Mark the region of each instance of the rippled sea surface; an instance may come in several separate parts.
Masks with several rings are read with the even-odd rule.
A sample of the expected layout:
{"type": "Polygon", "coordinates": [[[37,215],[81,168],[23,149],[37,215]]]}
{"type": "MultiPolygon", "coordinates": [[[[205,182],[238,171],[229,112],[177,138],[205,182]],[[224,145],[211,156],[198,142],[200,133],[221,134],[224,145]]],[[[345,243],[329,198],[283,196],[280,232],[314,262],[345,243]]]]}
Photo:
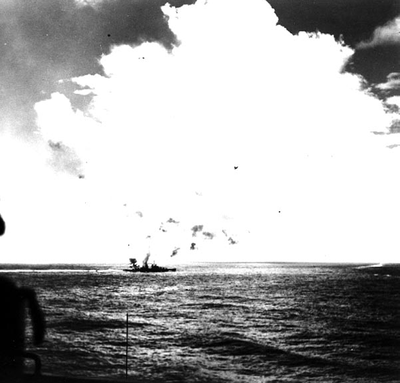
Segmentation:
{"type": "Polygon", "coordinates": [[[177,266],[178,272],[156,274],[126,273],[122,271],[123,265],[24,265],[0,265],[1,275],[11,276],[18,284],[35,288],[47,319],[47,337],[45,343],[38,348],[28,347],[42,356],[43,373],[70,376],[125,378],[127,366],[129,379],[151,379],[167,382],[400,382],[400,266],[365,267],[358,265],[330,265],[243,263],[209,263],[177,266]]]}

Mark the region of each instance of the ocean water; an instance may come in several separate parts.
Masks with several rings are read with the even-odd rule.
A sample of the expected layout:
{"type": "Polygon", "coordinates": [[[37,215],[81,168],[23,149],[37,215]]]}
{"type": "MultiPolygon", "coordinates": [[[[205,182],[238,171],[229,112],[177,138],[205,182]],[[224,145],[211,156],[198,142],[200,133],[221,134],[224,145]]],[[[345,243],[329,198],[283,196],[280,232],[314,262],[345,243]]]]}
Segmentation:
{"type": "Polygon", "coordinates": [[[121,271],[127,265],[0,265],[0,275],[10,276],[20,285],[34,287],[45,313],[47,324],[46,342],[38,347],[31,346],[28,327],[28,349],[40,354],[43,364],[43,373],[69,376],[102,377],[125,380],[148,379],[165,382],[400,382],[400,265],[375,266],[247,263],[206,263],[191,265],[178,265],[176,273],[132,274],[121,271]]]}

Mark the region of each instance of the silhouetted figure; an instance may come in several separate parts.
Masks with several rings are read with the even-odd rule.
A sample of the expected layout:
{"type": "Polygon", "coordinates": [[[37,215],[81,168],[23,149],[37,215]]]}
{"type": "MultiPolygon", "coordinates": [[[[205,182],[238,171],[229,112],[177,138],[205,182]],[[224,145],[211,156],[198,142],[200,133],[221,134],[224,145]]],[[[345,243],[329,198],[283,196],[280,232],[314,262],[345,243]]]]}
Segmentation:
{"type": "Polygon", "coordinates": [[[10,279],[4,277],[0,277],[0,378],[6,376],[13,376],[22,374],[24,365],[23,359],[26,358],[35,360],[35,374],[40,373],[41,364],[40,359],[36,354],[25,352],[25,310],[26,304],[28,305],[32,322],[33,332],[33,340],[35,345],[39,344],[43,341],[45,332],[45,324],[44,317],[37,300],[35,291],[29,288],[19,287],[10,279]]]}
{"type": "Polygon", "coordinates": [[[0,214],[0,235],[3,235],[5,231],[5,223],[0,214]]]}
{"type": "MultiPolygon", "coordinates": [[[[38,344],[43,341],[45,332],[45,324],[44,317],[37,300],[35,291],[31,289],[23,287],[19,287],[10,279],[0,276],[0,382],[5,377],[12,377],[22,374],[24,365],[23,360],[25,358],[33,359],[35,363],[35,373],[40,374],[41,363],[40,359],[36,354],[25,352],[25,305],[28,304],[32,321],[34,344],[38,344]]],[[[5,234],[5,223],[0,214],[0,235],[5,234]]]]}

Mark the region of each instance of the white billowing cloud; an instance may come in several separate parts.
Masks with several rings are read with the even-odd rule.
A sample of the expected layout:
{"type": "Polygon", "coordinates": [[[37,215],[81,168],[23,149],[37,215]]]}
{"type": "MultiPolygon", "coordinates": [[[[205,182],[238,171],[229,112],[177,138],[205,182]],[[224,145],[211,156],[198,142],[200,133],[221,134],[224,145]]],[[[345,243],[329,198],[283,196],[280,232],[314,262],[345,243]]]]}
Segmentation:
{"type": "Polygon", "coordinates": [[[395,72],[391,72],[387,77],[387,81],[384,83],[383,83],[376,85],[377,88],[384,91],[388,91],[398,89],[400,89],[400,73],[395,72]]]}
{"type": "Polygon", "coordinates": [[[59,250],[60,246],[59,238],[64,224],[70,225],[71,220],[65,214],[66,202],[63,197],[66,190],[61,189],[62,194],[58,193],[57,184],[63,178],[54,174],[48,165],[49,153],[45,146],[24,142],[7,132],[2,132],[0,139],[1,213],[6,222],[7,230],[0,243],[1,262],[34,262],[38,259],[42,259],[43,253],[47,253],[50,247],[59,250]]]}
{"type": "Polygon", "coordinates": [[[388,98],[387,98],[385,102],[390,105],[394,105],[400,108],[400,96],[393,96],[388,98]]]}
{"type": "Polygon", "coordinates": [[[59,93],[53,93],[50,100],[39,102],[34,106],[38,117],[36,122],[40,128],[40,134],[46,141],[50,141],[54,143],[60,143],[77,151],[80,155],[84,157],[86,153],[90,150],[91,142],[94,136],[99,136],[101,133],[101,128],[95,120],[85,117],[81,110],[73,111],[71,103],[67,97],[59,93]],[[50,102],[51,104],[51,110],[47,109],[50,102]]]}
{"type": "Polygon", "coordinates": [[[372,37],[369,40],[361,42],[357,45],[357,49],[362,49],[371,48],[382,45],[390,45],[394,44],[399,45],[400,43],[400,17],[396,17],[396,18],[390,21],[384,25],[376,28],[373,33],[372,37]]]}
{"type": "Polygon", "coordinates": [[[278,20],[272,8],[264,0],[212,0],[175,8],[167,5],[162,8],[181,44],[170,53],[157,43],[144,43],[138,46],[117,46],[99,60],[106,75],[84,76],[72,80],[81,87],[79,92],[92,93],[94,99],[86,112],[74,111],[66,96],[57,94],[37,105],[38,125],[45,140],[63,143],[83,159],[85,179],[68,182],[65,174],[63,187],[57,185],[58,199],[69,201],[64,206],[66,222],[76,216],[85,234],[72,233],[67,247],[72,254],[84,250],[86,259],[94,261],[125,261],[127,243],[138,249],[145,247],[145,237],[150,234],[159,248],[165,242],[165,254],[169,255],[173,249],[158,227],[170,217],[180,223],[171,230],[178,246],[187,249],[191,240],[191,227],[201,224],[216,237],[200,242],[199,251],[189,251],[172,259],[178,261],[195,259],[210,260],[239,259],[266,261],[273,260],[380,261],[396,259],[399,248],[396,242],[397,218],[400,214],[398,171],[399,150],[386,147],[397,144],[394,135],[377,135],[370,132],[387,132],[394,115],[386,114],[380,101],[362,90],[360,77],[342,72],[342,67],[353,51],[328,35],[301,33],[295,36],[277,24],[278,20]],[[238,240],[238,245],[228,245],[223,229],[238,240]]]}

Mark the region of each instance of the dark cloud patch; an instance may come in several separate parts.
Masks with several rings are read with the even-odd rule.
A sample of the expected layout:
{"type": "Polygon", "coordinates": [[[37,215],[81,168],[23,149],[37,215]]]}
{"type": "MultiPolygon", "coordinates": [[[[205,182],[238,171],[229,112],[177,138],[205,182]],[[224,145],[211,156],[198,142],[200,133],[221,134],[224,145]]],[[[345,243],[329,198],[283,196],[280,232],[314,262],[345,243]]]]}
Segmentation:
{"type": "MultiPolygon", "coordinates": [[[[279,23],[294,34],[300,31],[306,31],[310,32],[317,31],[334,35],[337,40],[341,39],[355,49],[360,42],[369,40],[378,26],[382,26],[400,15],[400,2],[396,0],[334,0],[267,0],[274,9],[279,19],[279,23]]],[[[356,49],[355,53],[346,65],[345,70],[351,73],[361,74],[370,84],[383,82],[390,72],[400,72],[400,46],[395,44],[388,46],[384,46],[365,49],[356,49]]]]}
{"type": "Polygon", "coordinates": [[[390,128],[390,133],[400,133],[400,120],[395,120],[390,128]]]}
{"type": "Polygon", "coordinates": [[[229,237],[227,233],[225,230],[222,230],[223,234],[227,237],[229,245],[233,245],[237,244],[237,240],[233,239],[230,235],[229,237]]]}
{"type": "Polygon", "coordinates": [[[229,244],[232,245],[237,244],[237,240],[236,242],[232,237],[229,237],[228,240],[229,244]]]}
{"type": "MultiPolygon", "coordinates": [[[[101,39],[102,44],[107,48],[111,44],[128,44],[142,40],[149,41],[157,41],[163,44],[167,48],[172,48],[173,44],[177,42],[176,38],[167,26],[167,22],[161,10],[161,6],[167,1],[154,0],[152,1],[133,1],[129,2],[125,1],[106,1],[100,4],[98,8],[99,12],[100,29],[98,38],[101,39]]],[[[179,1],[175,1],[171,4],[178,6],[185,2],[179,1]]]]}
{"type": "Polygon", "coordinates": [[[169,218],[167,221],[167,223],[170,223],[179,224],[179,221],[174,220],[173,218],[169,218]]]}
{"type": "Polygon", "coordinates": [[[318,30],[323,33],[333,34],[337,39],[342,35],[345,43],[353,47],[360,42],[369,38],[377,26],[385,24],[400,14],[400,6],[398,0],[316,0],[268,0],[269,4],[274,8],[279,19],[279,23],[289,30],[290,32],[295,34],[301,31],[307,31],[312,32],[318,30]]]}
{"type": "Polygon", "coordinates": [[[213,233],[204,231],[203,233],[202,233],[205,238],[208,239],[213,239],[215,235],[213,233]]]}
{"type": "MultiPolygon", "coordinates": [[[[0,129],[9,124],[15,130],[25,133],[33,132],[35,115],[32,104],[48,97],[53,91],[69,91],[58,80],[87,74],[102,73],[98,61],[100,56],[109,52],[112,45],[125,44],[135,44],[145,41],[157,41],[170,49],[177,39],[169,29],[167,22],[160,8],[167,0],[139,1],[128,1],[122,0],[106,1],[95,7],[77,5],[74,0],[17,0],[13,2],[0,2],[0,129]]],[[[169,3],[177,6],[194,1],[176,0],[169,3]]]]}
{"type": "Polygon", "coordinates": [[[197,236],[197,233],[201,232],[203,229],[203,225],[196,225],[194,226],[193,226],[191,230],[192,230],[192,236],[195,237],[197,236]]]}
{"type": "MultiPolygon", "coordinates": [[[[356,50],[345,69],[352,73],[359,73],[371,84],[377,84],[385,82],[389,74],[395,72],[400,72],[400,45],[385,45],[364,49],[356,50]]],[[[384,92],[379,91],[379,88],[374,88],[376,94],[383,98],[395,95],[400,95],[400,89],[390,89],[390,91],[384,92]]]]}

